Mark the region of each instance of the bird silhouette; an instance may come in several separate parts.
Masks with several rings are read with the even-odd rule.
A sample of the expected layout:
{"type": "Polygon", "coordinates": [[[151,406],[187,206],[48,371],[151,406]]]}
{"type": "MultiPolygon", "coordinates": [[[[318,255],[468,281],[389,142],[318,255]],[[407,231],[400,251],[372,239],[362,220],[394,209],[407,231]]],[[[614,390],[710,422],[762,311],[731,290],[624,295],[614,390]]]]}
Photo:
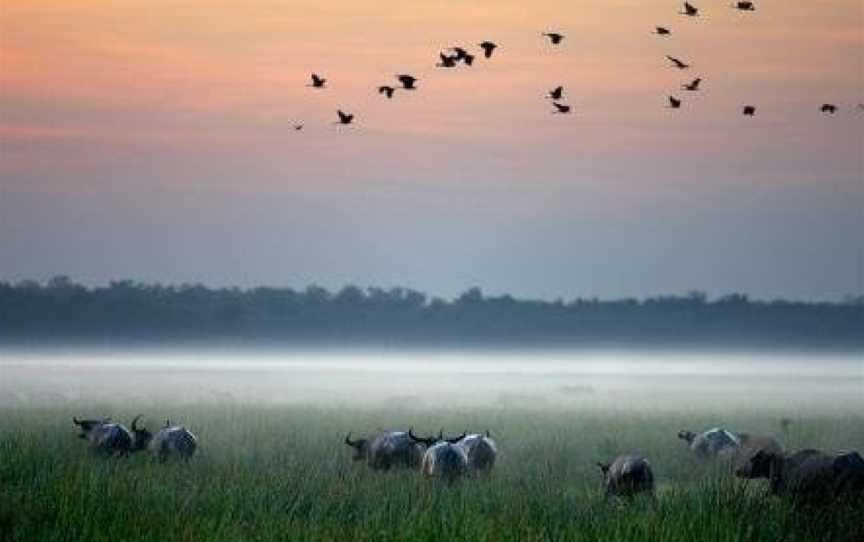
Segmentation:
{"type": "Polygon", "coordinates": [[[689,91],[698,91],[702,79],[700,78],[695,78],[691,83],[682,85],[682,89],[689,91]]]}
{"type": "Polygon", "coordinates": [[[559,33],[553,33],[544,33],[541,35],[548,37],[552,45],[558,45],[564,40],[565,36],[559,33]]]}
{"type": "Polygon", "coordinates": [[[750,1],[738,1],[731,7],[740,11],[755,11],[756,9],[754,2],[750,1]]]}
{"type": "Polygon", "coordinates": [[[837,105],[831,104],[825,103],[827,104],[823,104],[820,108],[820,111],[827,114],[832,114],[836,113],[837,109],[837,105]]]}
{"type": "Polygon", "coordinates": [[[571,106],[553,101],[552,104],[555,108],[555,112],[554,110],[553,113],[565,114],[569,114],[571,111],[571,106]]]}
{"type": "Polygon", "coordinates": [[[551,99],[554,101],[560,100],[562,98],[564,89],[563,86],[558,86],[548,92],[547,98],[551,99]]]}
{"type": "Polygon", "coordinates": [[[673,66],[679,69],[686,69],[690,67],[690,65],[685,63],[679,59],[668,55],[666,55],[667,59],[669,59],[673,66]]]}
{"type": "Polygon", "coordinates": [[[302,130],[304,126],[302,123],[297,123],[299,124],[294,124],[292,125],[294,130],[297,131],[298,131],[302,130]]]}
{"type": "Polygon", "coordinates": [[[669,103],[669,107],[673,109],[678,109],[681,107],[682,101],[679,99],[673,96],[669,96],[668,99],[669,103]]]}
{"type": "Polygon", "coordinates": [[[309,86],[316,88],[325,88],[326,79],[312,72],[311,77],[312,84],[309,86]]]}
{"type": "Polygon", "coordinates": [[[403,89],[412,90],[416,89],[415,83],[419,80],[412,75],[404,74],[397,74],[396,77],[402,85],[403,89]]]}
{"type": "Polygon", "coordinates": [[[337,114],[339,119],[336,124],[347,125],[351,124],[353,122],[354,116],[353,114],[346,113],[341,110],[337,110],[337,114]]]}
{"type": "Polygon", "coordinates": [[[394,93],[396,89],[394,87],[385,85],[383,86],[379,86],[378,89],[378,93],[381,94],[386,95],[387,99],[392,99],[394,93]]]}
{"type": "Polygon", "coordinates": [[[665,36],[670,35],[671,31],[667,28],[659,26],[658,26],[654,28],[656,29],[653,33],[658,35],[665,36]]]}
{"type": "Polygon", "coordinates": [[[483,41],[478,45],[483,49],[485,58],[491,58],[494,50],[497,46],[495,43],[488,41],[483,41]]]}
{"type": "Polygon", "coordinates": [[[451,68],[456,66],[456,57],[454,56],[445,55],[443,52],[439,53],[440,61],[436,66],[446,68],[451,68]]]}
{"type": "Polygon", "coordinates": [[[452,47],[448,49],[451,50],[455,54],[455,58],[457,61],[464,60],[466,56],[469,56],[469,54],[464,48],[460,47],[452,47]]]}
{"type": "Polygon", "coordinates": [[[683,7],[684,11],[678,13],[685,15],[693,17],[698,15],[699,10],[693,5],[688,2],[684,2],[684,6],[683,7]]]}
{"type": "Polygon", "coordinates": [[[745,105],[742,110],[742,114],[746,116],[754,116],[756,112],[756,107],[751,105],[745,105]]]}

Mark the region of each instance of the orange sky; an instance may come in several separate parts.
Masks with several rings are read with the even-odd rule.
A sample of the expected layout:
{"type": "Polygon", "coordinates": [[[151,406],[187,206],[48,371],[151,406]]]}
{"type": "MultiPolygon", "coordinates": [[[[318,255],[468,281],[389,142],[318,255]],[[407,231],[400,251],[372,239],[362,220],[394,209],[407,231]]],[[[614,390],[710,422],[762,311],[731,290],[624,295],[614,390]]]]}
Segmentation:
{"type": "MultiPolygon", "coordinates": [[[[726,0],[700,1],[704,16],[692,20],[678,15],[679,1],[655,1],[465,2],[169,1],[139,2],[6,0],[0,6],[0,170],[7,201],[20,196],[38,207],[51,195],[114,194],[112,204],[135,215],[144,193],[160,201],[188,190],[205,191],[226,206],[237,194],[365,199],[372,190],[382,205],[428,208],[429,202],[493,198],[502,214],[541,220],[548,213],[602,212],[607,218],[663,212],[654,207],[722,199],[728,190],[821,190],[838,205],[862,199],[861,154],[864,113],[853,110],[864,98],[864,17],[860,0],[810,2],[758,1],[756,13],[736,13],[726,0]],[[491,60],[451,71],[434,68],[437,52],[448,45],[474,45],[485,38],[501,45],[491,60]],[[374,89],[402,71],[420,76],[420,90],[385,101],[374,89]],[[557,84],[565,85],[575,116],[552,116],[543,94],[557,84]],[[337,106],[356,113],[358,126],[346,130],[332,126],[337,106]],[[311,70],[326,75],[331,85],[320,93],[305,86],[311,70]],[[683,95],[679,84],[699,75],[706,81],[699,95],[683,95]],[[552,49],[539,33],[555,29],[569,36],[561,47],[552,49]],[[666,53],[694,63],[684,73],[667,67],[666,53]],[[664,100],[671,91],[686,99],[682,111],[669,111],[664,100]],[[842,108],[834,119],[817,112],[822,102],[835,102],[842,108]],[[759,106],[756,118],[746,120],[738,113],[745,102],[759,106]],[[655,24],[671,27],[674,35],[665,39],[649,34],[655,24]],[[295,120],[307,125],[299,135],[288,128],[295,120]],[[588,196],[600,206],[581,207],[588,196]]],[[[34,271],[35,265],[0,270],[15,275],[34,271]]],[[[845,251],[859,239],[850,236],[843,245],[845,251]]],[[[185,210],[173,218],[182,229],[185,210]]],[[[379,279],[370,271],[358,279],[379,279]]],[[[455,288],[459,278],[441,288],[455,288]]]]}

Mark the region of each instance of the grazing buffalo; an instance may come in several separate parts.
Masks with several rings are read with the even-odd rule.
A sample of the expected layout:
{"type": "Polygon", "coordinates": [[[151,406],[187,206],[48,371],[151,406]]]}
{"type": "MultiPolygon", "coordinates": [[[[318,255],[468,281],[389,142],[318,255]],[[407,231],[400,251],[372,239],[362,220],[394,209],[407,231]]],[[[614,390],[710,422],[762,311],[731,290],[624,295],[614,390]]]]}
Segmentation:
{"type": "Polygon", "coordinates": [[[441,480],[450,483],[454,482],[462,478],[468,471],[468,457],[463,447],[457,444],[467,436],[463,433],[460,437],[449,439],[444,439],[442,430],[437,437],[420,438],[413,434],[413,430],[409,429],[408,436],[416,443],[424,444],[427,448],[422,461],[421,471],[427,477],[441,480]]]}
{"type": "Polygon", "coordinates": [[[637,455],[620,455],[611,463],[598,463],[604,477],[604,482],[607,496],[630,497],[642,493],[648,493],[653,495],[654,487],[654,476],[650,464],[644,457],[637,455]]]}
{"type": "Polygon", "coordinates": [[[719,428],[713,428],[701,433],[695,433],[688,430],[680,431],[677,436],[682,440],[686,441],[691,451],[700,459],[707,459],[730,454],[735,450],[741,446],[740,438],[735,434],[725,429],[719,428]]]}
{"type": "Polygon", "coordinates": [[[767,470],[763,470],[758,468],[754,469],[754,465],[759,466],[752,459],[761,452],[765,454],[782,454],[784,450],[783,446],[773,437],[766,435],[753,435],[746,433],[738,433],[737,435],[741,444],[735,451],[732,458],[733,470],[736,476],[746,479],[763,478],[767,478],[768,474],[767,470]]]}
{"type": "Polygon", "coordinates": [[[828,454],[817,450],[807,449],[791,454],[761,451],[751,458],[751,471],[769,479],[771,493],[777,495],[787,495],[799,501],[817,504],[829,504],[840,498],[857,498],[864,495],[864,458],[857,452],[853,451],[828,454]]]}
{"type": "Polygon", "coordinates": [[[392,468],[417,468],[420,464],[423,453],[422,447],[409,438],[408,433],[403,431],[382,431],[368,438],[362,438],[352,441],[350,433],[345,437],[345,443],[353,448],[353,460],[358,461],[366,461],[368,466],[375,470],[388,470],[392,468]]]}
{"type": "Polygon", "coordinates": [[[133,451],[148,450],[152,456],[163,462],[171,458],[182,459],[188,461],[195,454],[197,447],[197,438],[184,426],[171,424],[170,420],[166,420],[166,424],[154,434],[144,428],[138,428],[137,423],[141,416],[139,414],[133,421],[132,426],[134,437],[133,451]]]}
{"type": "Polygon", "coordinates": [[[485,434],[471,434],[466,436],[456,444],[461,447],[467,456],[468,466],[471,472],[490,472],[495,463],[497,455],[497,447],[495,442],[491,437],[490,432],[487,430],[485,434]]]}
{"type": "Polygon", "coordinates": [[[106,455],[127,455],[131,450],[133,439],[128,429],[120,423],[111,423],[109,418],[98,420],[87,419],[78,421],[77,417],[73,417],[73,423],[79,427],[80,431],[79,438],[88,440],[92,451],[106,455]]]}

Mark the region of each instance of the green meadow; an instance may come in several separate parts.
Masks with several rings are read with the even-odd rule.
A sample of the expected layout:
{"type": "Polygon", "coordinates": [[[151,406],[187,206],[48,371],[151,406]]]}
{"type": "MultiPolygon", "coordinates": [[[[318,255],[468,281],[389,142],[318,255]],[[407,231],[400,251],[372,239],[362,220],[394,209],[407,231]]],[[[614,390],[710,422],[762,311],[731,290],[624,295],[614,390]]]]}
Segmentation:
{"type": "Polygon", "coordinates": [[[761,412],[735,408],[715,412],[703,407],[656,409],[594,407],[579,405],[454,408],[261,404],[251,400],[199,403],[144,402],[65,403],[61,405],[6,405],[0,408],[0,539],[7,541],[97,541],[454,540],[741,541],[861,540],[864,533],[864,509],[850,507],[800,511],[784,500],[767,495],[763,483],[733,480],[721,466],[698,463],[675,434],[681,428],[706,428],[719,423],[738,429],[775,434],[789,448],[864,449],[864,414],[838,410],[809,416],[795,415],[784,433],[777,407],[761,412]],[[379,427],[408,428],[422,432],[490,429],[500,449],[498,463],[489,477],[467,479],[450,487],[427,480],[416,471],[374,472],[350,459],[350,449],[341,441],[349,429],[356,435],[379,427]],[[200,453],[189,463],[158,464],[144,454],[108,459],[94,456],[77,436],[69,417],[86,413],[105,414],[127,423],[136,413],[145,412],[151,426],[169,416],[185,422],[200,439],[200,453]],[[596,462],[632,450],[647,456],[658,480],[657,498],[623,502],[605,499],[596,462]]]}

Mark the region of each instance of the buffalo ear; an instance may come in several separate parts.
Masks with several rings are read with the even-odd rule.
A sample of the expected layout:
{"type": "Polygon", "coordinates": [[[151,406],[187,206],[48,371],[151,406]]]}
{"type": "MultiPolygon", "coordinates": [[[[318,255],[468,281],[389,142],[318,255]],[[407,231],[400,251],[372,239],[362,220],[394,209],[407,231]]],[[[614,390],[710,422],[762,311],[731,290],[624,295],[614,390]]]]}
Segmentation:
{"type": "Polygon", "coordinates": [[[605,474],[609,471],[610,465],[609,463],[597,462],[597,466],[601,469],[601,471],[605,474]]]}

